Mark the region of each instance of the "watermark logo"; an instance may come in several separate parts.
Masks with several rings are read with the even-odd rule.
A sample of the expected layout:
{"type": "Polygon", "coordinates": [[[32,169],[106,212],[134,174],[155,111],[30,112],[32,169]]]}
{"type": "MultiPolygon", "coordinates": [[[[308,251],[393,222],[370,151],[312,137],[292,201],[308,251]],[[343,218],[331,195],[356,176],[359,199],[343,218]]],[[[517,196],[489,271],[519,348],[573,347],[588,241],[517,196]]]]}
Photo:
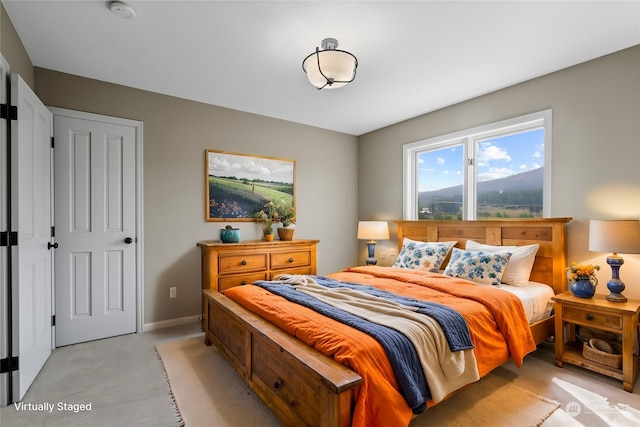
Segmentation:
{"type": "Polygon", "coordinates": [[[574,401],[570,401],[572,402],[567,403],[565,407],[565,412],[574,417],[578,416],[581,412],[582,408],[580,404],[574,401]]]}

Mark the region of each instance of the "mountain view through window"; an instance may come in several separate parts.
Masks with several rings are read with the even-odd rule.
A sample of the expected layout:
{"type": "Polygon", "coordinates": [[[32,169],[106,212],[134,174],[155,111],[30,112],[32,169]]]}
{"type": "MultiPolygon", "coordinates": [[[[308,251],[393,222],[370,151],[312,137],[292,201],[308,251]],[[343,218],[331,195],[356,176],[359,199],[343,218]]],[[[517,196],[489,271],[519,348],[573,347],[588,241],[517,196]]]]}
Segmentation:
{"type": "Polygon", "coordinates": [[[539,127],[515,133],[462,141],[441,147],[422,151],[417,155],[417,197],[418,219],[464,219],[465,201],[474,205],[475,219],[524,218],[543,217],[544,145],[544,128],[539,127]],[[465,156],[465,147],[469,153],[465,156]],[[468,186],[474,186],[470,192],[468,186]]]}

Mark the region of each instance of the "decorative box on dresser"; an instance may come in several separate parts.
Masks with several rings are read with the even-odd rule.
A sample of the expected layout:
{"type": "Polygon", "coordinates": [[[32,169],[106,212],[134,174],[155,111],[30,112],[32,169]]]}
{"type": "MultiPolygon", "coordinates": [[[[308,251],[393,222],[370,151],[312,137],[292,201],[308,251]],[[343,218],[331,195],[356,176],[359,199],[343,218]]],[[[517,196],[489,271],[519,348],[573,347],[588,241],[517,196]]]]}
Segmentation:
{"type": "MultiPolygon", "coordinates": [[[[280,274],[316,274],[316,247],[318,240],[301,240],[287,241],[245,241],[238,243],[223,243],[219,241],[203,241],[196,243],[201,250],[202,289],[220,292],[232,287],[244,285],[259,280],[269,280],[280,274]]],[[[206,302],[203,295],[202,325],[204,330],[207,320],[206,302]]]]}
{"type": "Polygon", "coordinates": [[[622,381],[624,390],[633,392],[634,381],[640,367],[640,357],[634,354],[634,344],[639,330],[640,300],[629,300],[623,303],[607,301],[603,295],[596,294],[593,298],[580,298],[575,296],[570,292],[564,292],[553,297],[555,304],[555,351],[556,365],[562,367],[564,362],[582,367],[617,379],[622,381]],[[575,325],[606,331],[621,335],[622,339],[622,365],[620,369],[583,358],[582,343],[575,341],[575,325]],[[565,339],[565,328],[566,324],[570,325],[570,336],[565,339]]]}

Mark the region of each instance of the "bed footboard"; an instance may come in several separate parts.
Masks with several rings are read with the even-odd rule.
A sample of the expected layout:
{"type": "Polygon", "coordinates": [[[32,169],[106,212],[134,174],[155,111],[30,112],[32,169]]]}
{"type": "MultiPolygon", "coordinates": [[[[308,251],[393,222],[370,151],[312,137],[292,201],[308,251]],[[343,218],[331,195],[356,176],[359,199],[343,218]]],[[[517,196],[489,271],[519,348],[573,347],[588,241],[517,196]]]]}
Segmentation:
{"type": "Polygon", "coordinates": [[[277,328],[223,295],[211,290],[203,290],[205,304],[205,344],[214,344],[243,379],[286,426],[298,426],[345,427],[350,426],[354,393],[362,380],[358,374],[277,328]]]}

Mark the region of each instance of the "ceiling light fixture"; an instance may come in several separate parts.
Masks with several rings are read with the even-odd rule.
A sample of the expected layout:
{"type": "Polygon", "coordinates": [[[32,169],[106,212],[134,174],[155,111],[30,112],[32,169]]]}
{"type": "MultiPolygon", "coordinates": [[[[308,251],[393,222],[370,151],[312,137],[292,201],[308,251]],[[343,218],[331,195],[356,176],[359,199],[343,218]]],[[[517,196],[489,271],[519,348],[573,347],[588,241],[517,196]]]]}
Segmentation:
{"type": "Polygon", "coordinates": [[[351,82],[355,79],[358,62],[357,58],[351,53],[337,49],[338,45],[338,41],[333,38],[327,38],[321,41],[322,51],[317,46],[315,52],[309,55],[303,60],[302,67],[305,72],[310,83],[319,90],[325,88],[332,89],[341,87],[351,82]]]}
{"type": "Polygon", "coordinates": [[[135,19],[136,15],[135,11],[131,7],[124,3],[117,1],[112,1],[109,5],[110,11],[117,16],[123,19],[128,19],[126,20],[135,19]]]}

